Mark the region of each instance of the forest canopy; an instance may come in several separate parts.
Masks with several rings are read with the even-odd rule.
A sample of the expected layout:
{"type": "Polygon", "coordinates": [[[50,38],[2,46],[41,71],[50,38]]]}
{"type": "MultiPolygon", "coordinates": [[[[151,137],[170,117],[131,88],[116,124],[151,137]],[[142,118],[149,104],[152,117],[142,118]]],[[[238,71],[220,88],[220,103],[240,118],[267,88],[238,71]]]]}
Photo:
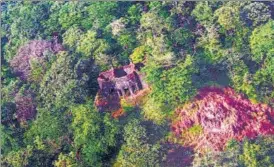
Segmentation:
{"type": "MultiPolygon", "coordinates": [[[[199,2],[167,1],[141,2],[137,1],[119,2],[38,1],[1,2],[1,158],[1,165],[7,167],[85,167],[102,166],[127,167],[184,166],[244,166],[248,167],[265,166],[274,166],[273,137],[274,116],[274,2],[257,2],[219,2],[203,1],[199,2]],[[186,138],[193,139],[205,132],[202,121],[190,127],[183,125],[177,129],[188,127],[188,129],[176,137],[172,127],[179,119],[185,124],[183,116],[198,115],[204,112],[217,112],[213,120],[222,112],[215,107],[225,104],[211,98],[212,88],[220,90],[233,90],[233,93],[225,92],[226,99],[243,100],[237,107],[224,106],[219,108],[231,109],[231,113],[249,112],[248,106],[259,106],[262,111],[240,115],[252,115],[253,121],[263,116],[265,132],[255,136],[243,132],[240,139],[231,138],[217,150],[210,148],[206,151],[185,146],[186,138]],[[130,92],[131,97],[108,96],[102,100],[105,95],[98,79],[104,71],[134,66],[140,65],[140,70],[135,73],[147,86],[130,92]],[[100,111],[96,105],[104,100],[115,106],[108,107],[106,111],[100,111]],[[208,97],[203,100],[199,91],[209,89],[208,97]],[[183,108],[185,115],[175,113],[183,108]],[[194,108],[202,104],[204,108],[194,108]],[[261,113],[265,107],[267,112],[261,113]],[[116,107],[120,109],[112,111],[116,107]]],[[[240,126],[247,126],[242,118],[240,126]]]]}

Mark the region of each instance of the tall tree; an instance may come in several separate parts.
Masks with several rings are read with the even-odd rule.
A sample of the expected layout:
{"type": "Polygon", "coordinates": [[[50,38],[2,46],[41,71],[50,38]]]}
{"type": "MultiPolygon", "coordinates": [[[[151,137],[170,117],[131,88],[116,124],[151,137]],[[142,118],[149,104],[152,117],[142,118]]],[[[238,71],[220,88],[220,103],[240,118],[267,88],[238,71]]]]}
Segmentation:
{"type": "Polygon", "coordinates": [[[102,166],[107,165],[104,160],[112,156],[111,154],[111,148],[114,148],[117,143],[117,138],[119,127],[116,121],[110,118],[109,114],[104,115],[99,113],[92,105],[89,104],[85,105],[80,105],[76,106],[71,109],[73,116],[72,124],[71,125],[73,132],[75,147],[80,153],[80,157],[78,158],[82,160],[84,166],[102,166]]]}

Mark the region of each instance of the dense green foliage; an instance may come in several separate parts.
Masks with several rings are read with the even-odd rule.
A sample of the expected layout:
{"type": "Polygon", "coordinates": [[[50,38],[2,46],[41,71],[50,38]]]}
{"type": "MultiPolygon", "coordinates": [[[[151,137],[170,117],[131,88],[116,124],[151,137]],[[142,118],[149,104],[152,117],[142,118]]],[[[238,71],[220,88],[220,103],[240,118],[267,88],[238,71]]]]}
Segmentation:
{"type": "Polygon", "coordinates": [[[73,132],[74,138],[74,143],[76,148],[80,150],[84,161],[83,166],[103,166],[103,159],[105,155],[109,153],[109,149],[116,145],[117,136],[119,127],[115,121],[110,119],[109,115],[102,116],[97,112],[95,110],[92,106],[88,106],[80,105],[72,108],[73,119],[71,124],[73,132]]]}
{"type": "Polygon", "coordinates": [[[116,164],[113,166],[120,166],[124,167],[129,166],[144,166],[153,167],[158,166],[160,165],[161,149],[159,144],[150,144],[148,141],[148,137],[146,131],[146,130],[141,124],[140,126],[140,121],[134,119],[134,120],[130,121],[124,128],[124,136],[125,144],[123,144],[119,153],[118,156],[116,164]]]}
{"type": "Polygon", "coordinates": [[[194,162],[194,166],[211,166],[213,165],[218,166],[237,167],[235,166],[245,167],[249,167],[266,166],[273,167],[274,162],[273,149],[273,136],[271,137],[261,137],[254,140],[247,140],[240,142],[239,142],[232,140],[224,151],[219,153],[208,153],[203,157],[198,157],[200,156],[195,157],[194,162]]]}
{"type": "MultiPolygon", "coordinates": [[[[161,166],[166,153],[162,146],[168,135],[167,128],[175,108],[193,99],[198,89],[209,85],[228,86],[245,95],[254,102],[262,102],[274,107],[274,5],[270,2],[75,2],[60,2],[55,1],[41,2],[22,1],[18,2],[1,2],[1,86],[1,141],[2,165],[7,167],[36,166],[55,166],[59,167],[90,166],[161,166]],[[142,73],[151,90],[141,105],[133,107],[124,107],[127,115],[119,119],[112,118],[110,113],[102,113],[97,111],[93,104],[98,89],[97,80],[98,72],[131,63],[143,63],[142,73]],[[38,40],[52,41],[55,36],[65,49],[57,53],[46,52],[42,63],[38,58],[27,62],[30,77],[27,81],[20,79],[20,72],[16,74],[10,63],[16,57],[20,47],[24,47],[29,41],[38,40]],[[159,129],[153,130],[143,124],[149,123],[159,129]]],[[[222,159],[214,164],[255,167],[256,166],[273,166],[273,138],[246,141],[231,146],[231,155],[225,151],[222,159]]],[[[197,163],[203,163],[204,159],[196,159],[197,163]]],[[[17,61],[18,65],[26,59],[17,61]]]]}

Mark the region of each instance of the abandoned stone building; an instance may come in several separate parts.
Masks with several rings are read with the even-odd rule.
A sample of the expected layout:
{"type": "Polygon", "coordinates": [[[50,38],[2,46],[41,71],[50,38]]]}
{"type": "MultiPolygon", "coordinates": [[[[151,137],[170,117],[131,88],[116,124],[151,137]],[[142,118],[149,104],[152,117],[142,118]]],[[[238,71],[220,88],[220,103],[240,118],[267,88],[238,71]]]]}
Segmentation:
{"type": "Polygon", "coordinates": [[[120,97],[130,97],[136,95],[138,91],[147,88],[147,84],[142,80],[142,76],[139,72],[141,67],[141,64],[137,64],[129,63],[131,64],[127,65],[117,68],[111,68],[110,70],[100,73],[99,77],[97,79],[99,86],[100,90],[99,90],[97,95],[101,97],[97,100],[96,106],[100,109],[105,110],[102,108],[108,108],[108,110],[112,110],[116,109],[121,106],[120,105],[120,100],[119,102],[120,97]]]}
{"type": "Polygon", "coordinates": [[[132,63],[128,65],[117,68],[113,68],[107,71],[100,73],[100,74],[97,80],[100,88],[105,94],[112,94],[116,93],[120,96],[129,96],[133,95],[139,90],[143,89],[146,85],[142,80],[138,72],[140,70],[140,66],[132,63]]]}

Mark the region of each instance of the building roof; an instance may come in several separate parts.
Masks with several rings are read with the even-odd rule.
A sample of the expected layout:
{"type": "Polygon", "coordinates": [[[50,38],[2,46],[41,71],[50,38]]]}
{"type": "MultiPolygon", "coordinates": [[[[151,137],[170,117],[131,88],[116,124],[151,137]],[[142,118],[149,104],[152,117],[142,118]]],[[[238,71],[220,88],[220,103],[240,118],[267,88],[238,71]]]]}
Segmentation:
{"type": "Polygon", "coordinates": [[[121,67],[115,68],[111,68],[111,69],[107,71],[101,72],[98,78],[99,80],[103,80],[107,81],[112,80],[115,78],[119,78],[132,74],[136,69],[135,70],[135,65],[132,63],[128,64],[130,65],[126,65],[121,67]]]}

